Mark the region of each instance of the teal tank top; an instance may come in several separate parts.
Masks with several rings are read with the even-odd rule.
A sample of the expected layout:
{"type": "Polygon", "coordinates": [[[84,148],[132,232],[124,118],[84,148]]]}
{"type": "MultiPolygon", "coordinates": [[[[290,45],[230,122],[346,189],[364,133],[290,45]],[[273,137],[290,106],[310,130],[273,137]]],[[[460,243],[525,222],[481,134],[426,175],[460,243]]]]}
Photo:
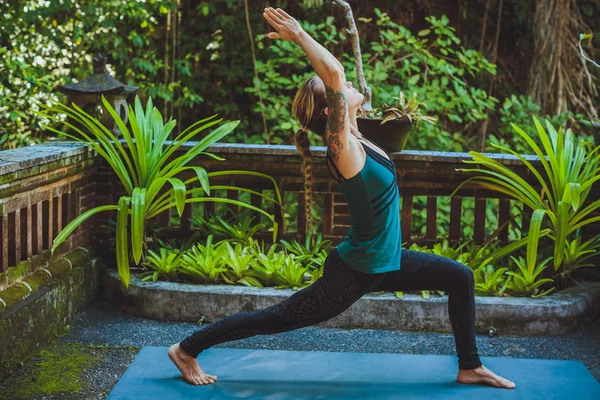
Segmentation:
{"type": "Polygon", "coordinates": [[[365,273],[382,273],[391,271],[400,270],[401,251],[400,196],[397,182],[396,169],[391,157],[387,151],[381,149],[388,155],[388,159],[360,141],[367,155],[365,164],[361,171],[351,178],[345,179],[327,152],[326,160],[329,172],[338,183],[339,189],[347,203],[350,215],[351,225],[348,234],[336,249],[341,259],[352,268],[365,273]],[[338,177],[334,175],[329,167],[329,161],[333,166],[338,177]]]}

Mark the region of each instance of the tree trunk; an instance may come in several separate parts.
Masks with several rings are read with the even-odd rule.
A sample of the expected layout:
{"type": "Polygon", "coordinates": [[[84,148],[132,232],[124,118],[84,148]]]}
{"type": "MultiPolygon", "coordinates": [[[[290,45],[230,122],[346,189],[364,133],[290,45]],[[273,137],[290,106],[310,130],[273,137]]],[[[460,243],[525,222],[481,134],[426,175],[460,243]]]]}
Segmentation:
{"type": "Polygon", "coordinates": [[[528,93],[541,108],[541,113],[557,115],[568,110],[585,112],[590,116],[594,108],[594,96],[597,92],[595,80],[589,71],[584,59],[578,55],[578,40],[580,32],[589,31],[580,14],[575,0],[537,0],[534,19],[534,52],[529,74],[530,75],[528,93]]]}

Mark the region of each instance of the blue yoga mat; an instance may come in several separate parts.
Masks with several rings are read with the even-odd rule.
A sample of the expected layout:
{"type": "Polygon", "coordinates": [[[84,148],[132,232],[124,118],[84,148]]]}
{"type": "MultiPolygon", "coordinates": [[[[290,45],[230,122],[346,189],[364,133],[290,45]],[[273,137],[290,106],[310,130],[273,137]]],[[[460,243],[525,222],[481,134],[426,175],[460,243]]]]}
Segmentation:
{"type": "Polygon", "coordinates": [[[203,370],[218,377],[214,384],[202,386],[188,384],[167,355],[168,347],[144,346],[112,390],[108,400],[141,399],[261,399],[276,400],[299,399],[483,399],[561,399],[600,400],[600,385],[580,361],[572,361],[485,357],[480,357],[485,367],[516,383],[516,389],[503,389],[480,385],[466,385],[455,382],[458,369],[457,356],[364,353],[288,351],[212,348],[200,354],[198,361],[203,370]]]}

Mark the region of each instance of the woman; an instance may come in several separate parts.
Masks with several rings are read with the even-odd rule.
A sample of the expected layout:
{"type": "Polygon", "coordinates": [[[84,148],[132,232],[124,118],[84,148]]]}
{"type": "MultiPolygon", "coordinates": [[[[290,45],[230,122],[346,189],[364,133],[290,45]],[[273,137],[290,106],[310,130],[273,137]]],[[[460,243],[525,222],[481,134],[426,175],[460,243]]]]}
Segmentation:
{"type": "Polygon", "coordinates": [[[455,338],[459,367],[457,381],[464,384],[481,383],[503,388],[515,388],[514,383],[496,375],[483,366],[478,356],[475,340],[474,274],[468,267],[444,257],[401,249],[399,195],[394,164],[389,154],[372,143],[366,143],[357,128],[356,115],[364,97],[346,81],[342,65],[324,48],[308,35],[292,17],[280,9],[266,8],[263,16],[278,31],[267,34],[269,38],[294,41],[305,51],[317,75],[304,83],[299,90],[293,103],[293,113],[302,126],[296,137],[296,145],[303,155],[306,182],[307,216],[311,198],[311,174],[308,129],[322,136],[328,146],[327,163],[348,204],[352,225],[348,237],[326,257],[323,276],[307,288],[297,292],[279,304],[256,312],[243,312],[229,316],[201,329],[170,348],[168,354],[189,383],[197,385],[213,383],[218,377],[204,373],[195,359],[201,351],[217,344],[263,334],[274,334],[317,324],[339,315],[365,294],[374,291],[442,290],[448,293],[449,316],[455,338]]]}

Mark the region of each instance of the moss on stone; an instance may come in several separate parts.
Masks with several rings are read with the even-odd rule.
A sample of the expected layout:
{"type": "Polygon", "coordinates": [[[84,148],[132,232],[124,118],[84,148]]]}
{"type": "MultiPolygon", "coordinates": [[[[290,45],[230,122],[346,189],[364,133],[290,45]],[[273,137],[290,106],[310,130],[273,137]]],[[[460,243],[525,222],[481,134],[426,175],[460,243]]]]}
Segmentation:
{"type": "Polygon", "coordinates": [[[45,268],[47,269],[52,273],[53,277],[57,277],[63,275],[67,273],[71,270],[71,265],[70,260],[69,260],[65,258],[60,258],[49,265],[45,268]]]}
{"type": "Polygon", "coordinates": [[[51,255],[50,250],[44,250],[43,252],[37,255],[32,257],[32,270],[37,270],[42,267],[45,267],[49,263],[51,259],[51,255]]]}
{"type": "Polygon", "coordinates": [[[41,287],[46,286],[52,279],[48,273],[42,270],[40,270],[24,280],[28,284],[29,284],[33,292],[37,291],[41,287]]]}
{"type": "Polygon", "coordinates": [[[38,356],[41,360],[34,366],[31,372],[20,376],[12,377],[15,381],[8,389],[7,397],[15,400],[36,398],[45,395],[54,395],[60,393],[70,393],[82,391],[87,385],[81,373],[94,366],[101,358],[97,355],[93,354],[83,345],[75,343],[66,345],[61,343],[41,351],[38,356]]]}
{"type": "Polygon", "coordinates": [[[88,253],[85,249],[81,248],[77,248],[65,255],[65,258],[68,258],[71,262],[73,266],[78,266],[88,261],[89,257],[88,253]]]}
{"type": "Polygon", "coordinates": [[[8,282],[9,284],[16,281],[17,279],[30,273],[32,269],[31,268],[31,262],[27,260],[19,262],[16,266],[8,268],[8,282]]]}
{"type": "Polygon", "coordinates": [[[6,308],[8,308],[15,304],[21,300],[25,297],[30,294],[29,289],[24,285],[20,283],[17,283],[6,289],[0,292],[0,298],[2,298],[6,304],[6,308]]]}

